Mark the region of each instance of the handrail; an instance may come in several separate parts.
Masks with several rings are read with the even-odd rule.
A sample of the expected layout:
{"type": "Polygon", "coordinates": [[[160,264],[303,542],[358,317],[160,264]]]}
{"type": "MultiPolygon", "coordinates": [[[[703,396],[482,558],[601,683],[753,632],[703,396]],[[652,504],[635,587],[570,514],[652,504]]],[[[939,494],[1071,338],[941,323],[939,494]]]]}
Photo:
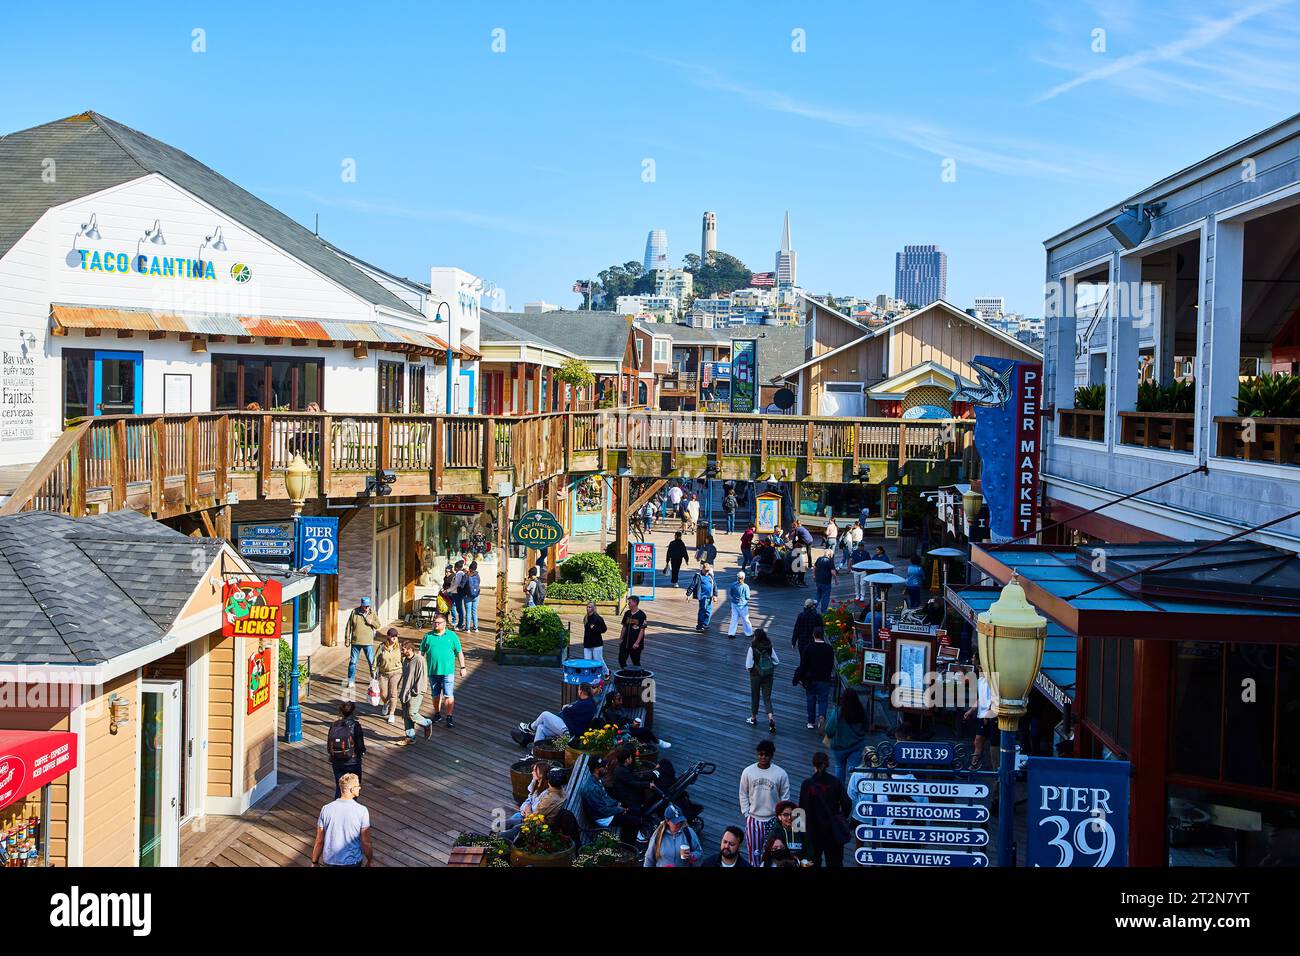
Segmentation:
{"type": "Polygon", "coordinates": [[[328,494],[332,481],[350,481],[381,468],[404,474],[429,474],[434,489],[442,489],[445,470],[478,470],[486,491],[496,470],[513,470],[515,487],[524,488],[573,469],[576,456],[588,469],[605,470],[607,451],[667,454],[672,465],[679,454],[758,459],[760,468],[772,459],[796,459],[812,470],[814,460],[846,460],[855,470],[860,460],[970,462],[973,422],[965,419],[928,420],[680,412],[621,407],[588,411],[562,411],[493,417],[476,415],[251,411],[238,410],[178,415],[112,415],[83,420],[63,433],[0,509],[1,516],[41,507],[83,515],[88,489],[115,508],[130,505],[155,513],[198,510],[224,498],[240,483],[253,482],[258,497],[270,494],[272,476],[283,472],[298,454],[321,476],[321,494],[328,494]]]}

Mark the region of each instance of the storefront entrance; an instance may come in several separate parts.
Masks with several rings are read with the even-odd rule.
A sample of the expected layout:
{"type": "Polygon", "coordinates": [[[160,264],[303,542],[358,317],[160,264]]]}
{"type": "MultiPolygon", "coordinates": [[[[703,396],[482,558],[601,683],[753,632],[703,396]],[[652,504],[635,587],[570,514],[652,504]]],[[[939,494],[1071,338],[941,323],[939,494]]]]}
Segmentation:
{"type": "Polygon", "coordinates": [[[382,623],[387,624],[400,618],[403,583],[401,561],[400,514],[397,508],[377,509],[377,522],[375,540],[375,591],[376,613],[382,623]]]}
{"type": "Polygon", "coordinates": [[[139,866],[177,866],[179,862],[180,789],[182,754],[181,681],[146,681],[141,684],[139,787],[140,811],[139,866]]]}

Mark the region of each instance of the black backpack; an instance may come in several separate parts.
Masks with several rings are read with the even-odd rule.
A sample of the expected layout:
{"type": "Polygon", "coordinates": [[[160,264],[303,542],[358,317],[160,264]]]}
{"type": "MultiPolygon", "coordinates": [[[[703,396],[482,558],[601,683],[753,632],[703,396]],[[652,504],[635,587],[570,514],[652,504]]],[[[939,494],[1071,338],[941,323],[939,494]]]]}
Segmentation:
{"type": "Polygon", "coordinates": [[[355,758],[355,750],[354,729],[352,723],[346,719],[340,718],[331,725],[328,732],[326,743],[327,751],[332,761],[336,763],[352,762],[355,758]]]}
{"type": "Polygon", "coordinates": [[[546,599],[547,589],[545,581],[539,576],[536,581],[534,593],[534,601],[536,605],[543,605],[546,599]]]}

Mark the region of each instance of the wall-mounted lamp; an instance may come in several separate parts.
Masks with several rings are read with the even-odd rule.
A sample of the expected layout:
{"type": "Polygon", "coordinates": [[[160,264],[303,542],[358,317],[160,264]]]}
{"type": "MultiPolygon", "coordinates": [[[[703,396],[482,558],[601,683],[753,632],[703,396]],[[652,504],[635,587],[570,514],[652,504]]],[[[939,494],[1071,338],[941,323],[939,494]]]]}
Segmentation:
{"type": "Polygon", "coordinates": [[[166,242],[162,234],[159,220],[155,220],[153,226],[145,231],[142,241],[146,240],[155,245],[165,245],[166,242]]]}
{"type": "Polygon", "coordinates": [[[223,252],[227,251],[227,246],[224,242],[221,226],[218,225],[212,234],[205,236],[204,242],[200,247],[198,257],[201,259],[204,248],[211,247],[214,251],[223,252]]]}
{"type": "Polygon", "coordinates": [[[97,215],[92,213],[88,222],[81,225],[78,236],[84,236],[89,239],[98,241],[102,238],[97,226],[97,215]]]}
{"type": "Polygon", "coordinates": [[[202,336],[197,336],[190,340],[191,348],[192,353],[205,353],[207,350],[206,345],[206,341],[202,336]]]}
{"type": "Polygon", "coordinates": [[[110,696],[108,704],[110,723],[110,734],[114,735],[118,734],[119,727],[128,724],[130,720],[130,701],[125,697],[114,692],[110,696]]]}
{"type": "Polygon", "coordinates": [[[368,356],[368,347],[364,344],[358,343],[353,346],[353,355],[355,359],[366,359],[368,356]]]}

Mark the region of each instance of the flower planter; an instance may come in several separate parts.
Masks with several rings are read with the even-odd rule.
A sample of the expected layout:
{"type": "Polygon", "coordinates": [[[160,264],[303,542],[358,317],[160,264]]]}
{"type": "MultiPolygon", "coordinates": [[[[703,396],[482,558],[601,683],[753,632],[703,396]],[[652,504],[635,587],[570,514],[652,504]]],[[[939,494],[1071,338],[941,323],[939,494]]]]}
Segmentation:
{"type": "Polygon", "coordinates": [[[537,758],[529,757],[512,764],[510,770],[511,783],[513,797],[516,804],[521,804],[527,796],[532,777],[532,768],[537,758]]]}
{"type": "Polygon", "coordinates": [[[1300,419],[1269,418],[1257,417],[1248,419],[1221,416],[1214,419],[1218,438],[1216,452],[1219,457],[1248,461],[1256,461],[1282,465],[1300,465],[1300,419]],[[1245,441],[1244,422],[1248,422],[1254,433],[1252,441],[1245,441]]]}
{"type": "Polygon", "coordinates": [[[572,863],[574,851],[571,843],[566,849],[550,853],[534,853],[521,850],[511,846],[510,853],[510,862],[512,867],[569,867],[572,863]]]}
{"type": "MultiPolygon", "coordinates": [[[[584,614],[587,602],[583,600],[566,600],[548,597],[545,606],[554,608],[560,614],[574,613],[580,615],[584,614]]],[[[623,602],[622,598],[611,600],[604,600],[596,601],[597,612],[606,617],[612,616],[616,618],[621,616],[623,609],[623,602]]]]}
{"type": "Polygon", "coordinates": [[[593,859],[589,856],[590,862],[575,864],[587,867],[608,868],[642,868],[642,857],[635,847],[625,843],[620,842],[614,851],[604,851],[602,855],[593,859]]]}
{"type": "Polygon", "coordinates": [[[565,648],[560,650],[553,654],[539,654],[508,648],[500,647],[496,650],[494,659],[497,664],[505,666],[559,666],[563,664],[565,648]]]}
{"type": "Polygon", "coordinates": [[[554,766],[558,766],[562,765],[569,766],[565,760],[565,751],[551,749],[546,746],[544,742],[538,742],[533,745],[532,752],[534,758],[547,760],[554,766]]]}

